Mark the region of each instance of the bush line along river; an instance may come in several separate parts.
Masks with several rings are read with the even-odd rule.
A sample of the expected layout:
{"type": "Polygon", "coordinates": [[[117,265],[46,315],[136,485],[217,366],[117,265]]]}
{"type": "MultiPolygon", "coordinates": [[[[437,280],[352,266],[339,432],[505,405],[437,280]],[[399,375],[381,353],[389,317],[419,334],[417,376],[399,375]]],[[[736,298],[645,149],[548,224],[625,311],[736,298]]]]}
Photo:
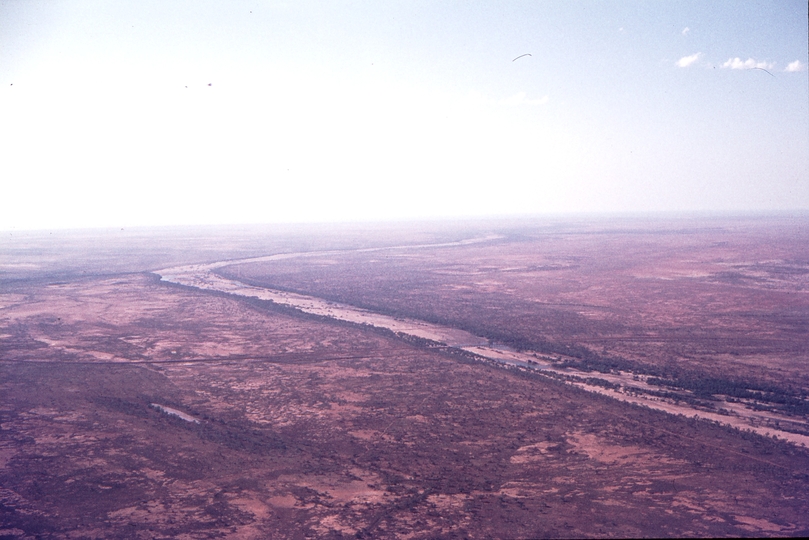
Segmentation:
{"type": "Polygon", "coordinates": [[[643,391],[659,392],[659,387],[646,384],[644,376],[620,371],[611,373],[589,373],[569,367],[561,368],[554,366],[550,360],[559,360],[559,355],[550,356],[537,353],[516,351],[460,329],[405,318],[393,317],[348,305],[325,300],[317,297],[249,285],[217,275],[216,270],[230,265],[362,252],[411,250],[458,246],[492,241],[503,237],[493,235],[448,243],[358,249],[349,251],[321,251],[278,254],[260,257],[174,267],[156,271],[163,281],[207,291],[215,291],[248,298],[255,298],[294,308],[303,312],[358,324],[387,329],[395,333],[427,340],[505,365],[544,373],[586,390],[669,413],[710,420],[767,436],[775,436],[795,444],[809,446],[809,436],[785,431],[772,426],[773,422],[803,424],[795,419],[767,411],[756,411],[738,404],[724,403],[724,414],[691,406],[682,402],[647,394],[643,391]]]}

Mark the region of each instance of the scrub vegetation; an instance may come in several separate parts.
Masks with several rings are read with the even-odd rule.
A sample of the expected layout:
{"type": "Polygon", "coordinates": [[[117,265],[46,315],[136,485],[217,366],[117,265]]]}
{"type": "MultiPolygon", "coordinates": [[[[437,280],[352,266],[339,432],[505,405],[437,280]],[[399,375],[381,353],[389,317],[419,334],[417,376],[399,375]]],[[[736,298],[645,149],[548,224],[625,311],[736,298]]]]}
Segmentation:
{"type": "MultiPolygon", "coordinates": [[[[185,538],[452,538],[795,536],[809,535],[809,450],[798,445],[712,422],[636,406],[570,385],[564,376],[502,366],[393,332],[306,314],[277,304],[168,284],[147,271],[170,265],[306,250],[288,238],[221,236],[202,249],[203,240],[184,241],[182,258],[170,250],[143,258],[125,242],[104,244],[112,269],[96,258],[91,271],[82,273],[75,257],[92,257],[92,247],[62,251],[66,266],[1,277],[0,304],[0,535],[6,537],[185,538]]],[[[799,424],[806,421],[806,274],[794,271],[807,261],[806,221],[741,221],[732,222],[475,224],[467,235],[493,231],[502,237],[489,243],[441,248],[357,252],[358,248],[400,245],[409,233],[417,244],[464,238],[460,229],[400,233],[321,236],[313,243],[332,252],[293,260],[232,265],[218,271],[236,279],[304,292],[391,314],[442,322],[536,354],[609,390],[608,373],[625,372],[636,376],[637,391],[765,416],[764,406],[799,424]],[[716,274],[727,267],[750,278],[731,282],[716,274]]],[[[18,260],[35,264],[50,248],[35,252],[17,251],[18,260]]]]}

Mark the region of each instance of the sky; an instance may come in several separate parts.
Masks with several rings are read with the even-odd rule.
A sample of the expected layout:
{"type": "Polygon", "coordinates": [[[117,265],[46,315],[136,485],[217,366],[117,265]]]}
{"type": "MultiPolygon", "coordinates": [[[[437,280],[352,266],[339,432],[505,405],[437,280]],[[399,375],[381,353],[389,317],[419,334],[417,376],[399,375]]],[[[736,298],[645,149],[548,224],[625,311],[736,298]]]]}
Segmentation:
{"type": "Polygon", "coordinates": [[[659,1],[368,1],[0,0],[0,230],[130,226],[396,220],[527,214],[672,212],[781,212],[809,210],[809,73],[807,69],[807,4],[805,0],[659,1]]]}

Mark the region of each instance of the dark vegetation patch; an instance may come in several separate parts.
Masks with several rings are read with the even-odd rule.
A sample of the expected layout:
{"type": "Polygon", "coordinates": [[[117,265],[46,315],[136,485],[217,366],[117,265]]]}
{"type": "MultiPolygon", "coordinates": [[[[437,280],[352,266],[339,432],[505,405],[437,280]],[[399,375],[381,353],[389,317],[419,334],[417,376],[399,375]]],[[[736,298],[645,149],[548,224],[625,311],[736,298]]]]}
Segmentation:
{"type": "Polygon", "coordinates": [[[235,418],[224,419],[213,417],[205,413],[189,415],[198,419],[198,423],[189,421],[168,413],[157,410],[152,404],[164,405],[179,410],[185,409],[183,405],[158,396],[143,396],[135,400],[131,400],[107,396],[98,396],[93,398],[94,403],[114,411],[139,418],[147,418],[172,429],[179,429],[193,434],[208,442],[220,444],[232,449],[246,452],[251,454],[270,455],[287,449],[287,445],[283,437],[266,428],[258,429],[241,419],[235,418]]]}

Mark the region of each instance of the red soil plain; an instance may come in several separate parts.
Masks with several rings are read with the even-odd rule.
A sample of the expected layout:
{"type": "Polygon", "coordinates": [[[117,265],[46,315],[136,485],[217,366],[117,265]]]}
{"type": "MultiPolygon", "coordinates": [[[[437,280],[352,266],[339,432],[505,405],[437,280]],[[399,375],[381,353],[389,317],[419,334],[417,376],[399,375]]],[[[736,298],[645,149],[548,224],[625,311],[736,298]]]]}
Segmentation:
{"type": "MultiPolygon", "coordinates": [[[[234,259],[220,273],[246,282],[318,296],[378,311],[452,325],[519,349],[560,355],[582,369],[623,369],[693,390],[698,381],[768,397],[764,404],[803,423],[809,379],[809,219],[802,217],[491,222],[315,231],[148,232],[58,237],[31,235],[0,242],[0,538],[509,538],[803,536],[809,535],[809,451],[804,447],[713,423],[647,409],[588,392],[539,373],[507,369],[370,328],[309,315],[268,303],[168,284],[151,272],[171,265],[234,259]],[[451,247],[355,251],[361,248],[444,242],[489,234],[500,235],[490,242],[451,247]],[[237,265],[237,258],[322,249],[339,251],[295,259],[237,265]]],[[[721,398],[700,386],[697,398],[707,403],[721,398]]]]}

